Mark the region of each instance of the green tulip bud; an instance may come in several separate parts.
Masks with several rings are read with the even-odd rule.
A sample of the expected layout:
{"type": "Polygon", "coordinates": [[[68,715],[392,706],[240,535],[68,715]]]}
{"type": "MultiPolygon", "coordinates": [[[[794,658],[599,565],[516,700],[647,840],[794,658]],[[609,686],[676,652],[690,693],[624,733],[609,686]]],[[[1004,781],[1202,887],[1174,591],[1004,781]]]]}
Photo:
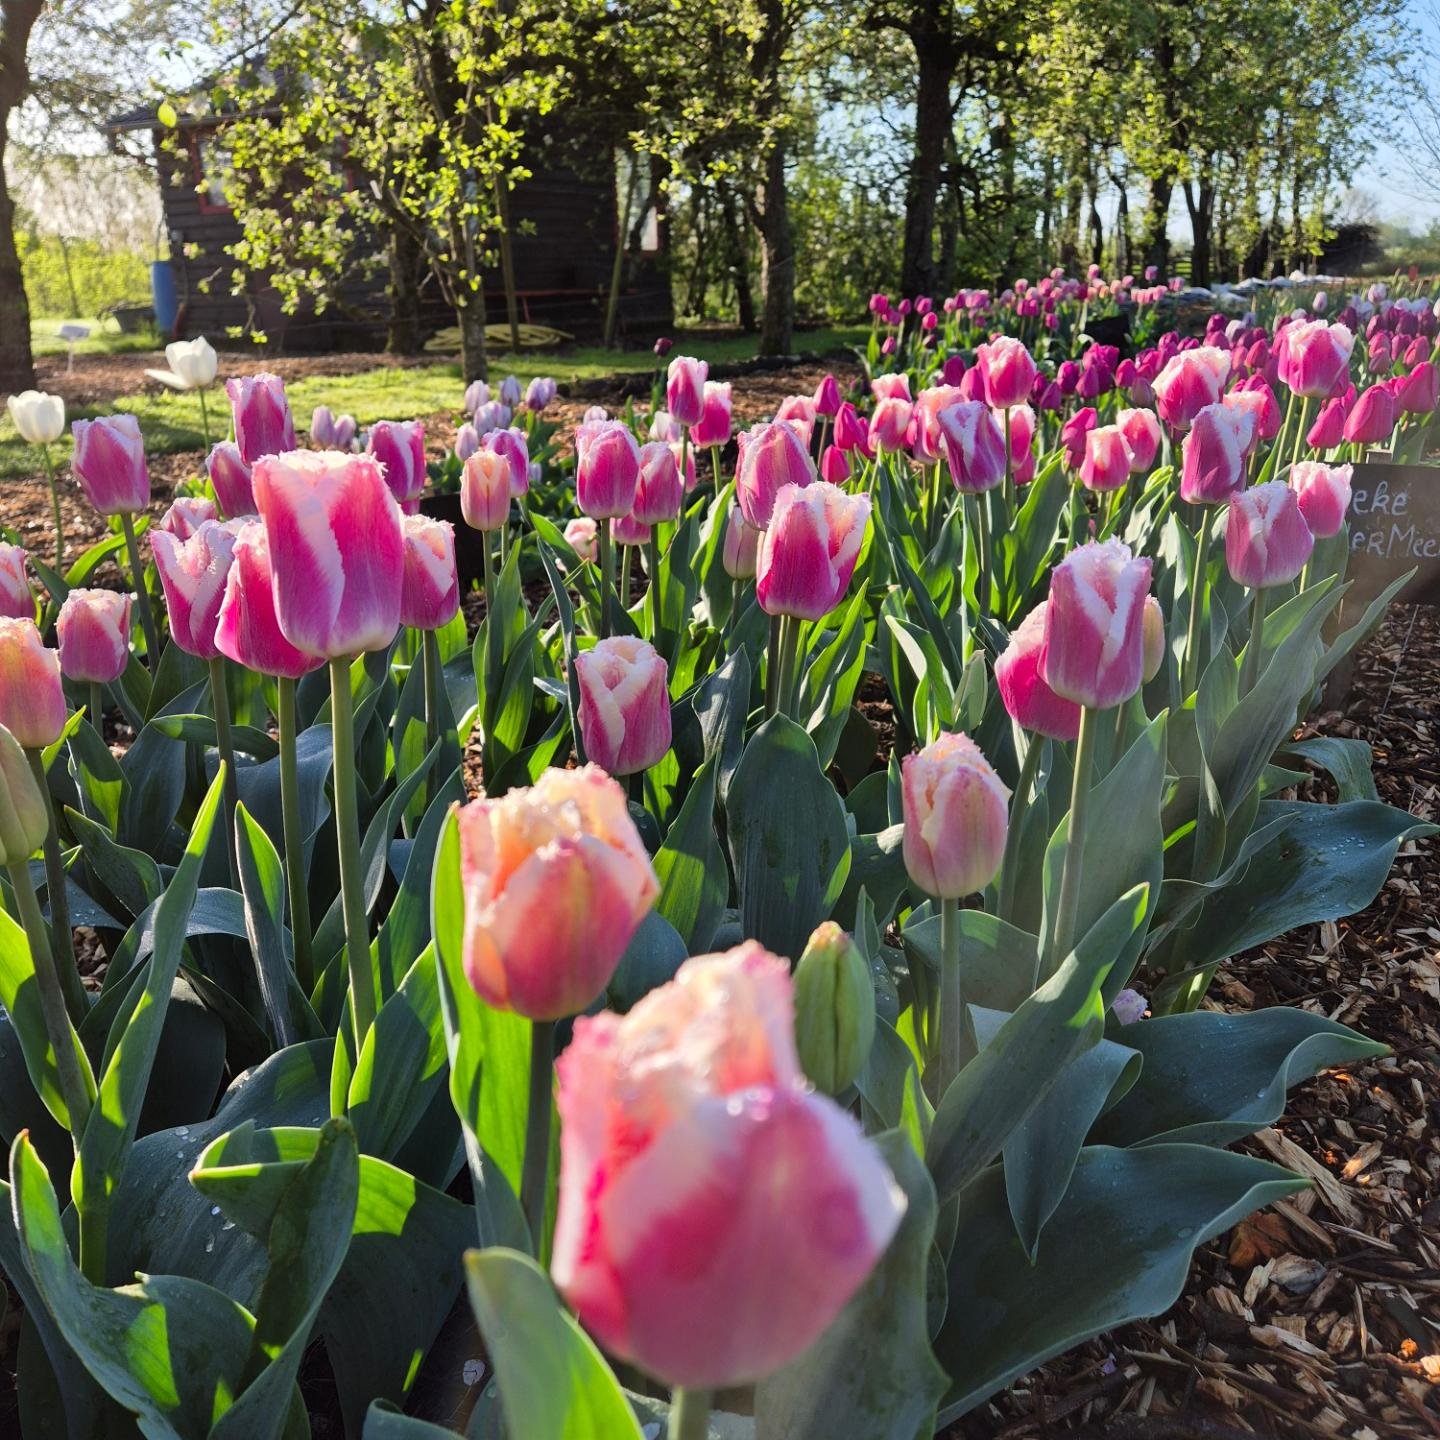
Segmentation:
{"type": "Polygon", "coordinates": [[[797,1050],[803,1070],[817,1089],[834,1097],[846,1090],[863,1068],[873,1042],[876,1020],[875,996],[867,964],[851,937],[833,922],[826,922],[814,931],[796,969],[794,979],[797,1050]]]}
{"type": "Polygon", "coordinates": [[[25,753],[9,729],[0,725],[0,863],[7,866],[23,862],[44,843],[48,830],[48,813],[45,800],[36,783],[25,753]]]}

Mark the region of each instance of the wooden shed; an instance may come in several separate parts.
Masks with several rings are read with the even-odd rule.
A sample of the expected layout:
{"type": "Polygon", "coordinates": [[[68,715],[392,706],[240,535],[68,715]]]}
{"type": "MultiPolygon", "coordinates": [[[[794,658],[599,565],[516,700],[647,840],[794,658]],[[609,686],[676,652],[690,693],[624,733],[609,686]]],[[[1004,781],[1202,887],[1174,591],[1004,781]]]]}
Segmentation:
{"type": "MultiPolygon", "coordinates": [[[[161,192],[177,306],[173,337],[263,334],[270,345],[295,354],[383,347],[390,308],[385,264],[347,281],[323,313],[305,308],[286,314],[274,289],[253,276],[242,293],[233,293],[235,262],[229,248],[241,239],[241,229],[219,185],[205,178],[218,167],[207,163],[209,146],[223,145],[224,119],[181,117],[177,134],[166,129],[154,108],[146,106],[113,117],[104,128],[113,145],[148,132],[161,192]]],[[[586,339],[601,334],[620,227],[616,155],[607,145],[568,140],[563,146],[537,136],[524,160],[533,175],[511,194],[512,245],[521,318],[586,339]]],[[[619,308],[619,333],[644,342],[669,329],[673,319],[662,216],[651,214],[634,223],[619,308]]],[[[422,330],[430,335],[455,323],[432,279],[422,285],[422,330]]],[[[492,321],[504,320],[504,287],[498,269],[485,275],[486,307],[492,321]]]]}

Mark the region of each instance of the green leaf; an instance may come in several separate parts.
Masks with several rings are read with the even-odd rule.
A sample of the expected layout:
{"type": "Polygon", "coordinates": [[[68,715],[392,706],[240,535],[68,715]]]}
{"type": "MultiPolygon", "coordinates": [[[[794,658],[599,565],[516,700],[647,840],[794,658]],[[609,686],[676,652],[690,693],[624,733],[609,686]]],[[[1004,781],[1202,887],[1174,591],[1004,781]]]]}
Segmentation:
{"type": "Polygon", "coordinates": [[[801,728],[779,714],[766,721],[752,736],[732,781],[726,805],[730,851],[739,894],[742,932],[779,954],[797,959],[814,928],[828,917],[842,891],[850,864],[850,842],[843,805],[819,765],[815,745],[801,728]]]}
{"type": "Polygon", "coordinates": [[[671,980],[690,952],[681,936],[664,916],[652,910],[642,920],[619,962],[605,992],[606,1007],[623,1013],[631,1008],[650,991],[671,980]]]}
{"type": "MultiPolygon", "coordinates": [[[[185,745],[161,733],[152,722],[144,725],[119,765],[128,785],[128,794],[115,836],[123,844],[159,854],[168,840],[170,827],[178,812],[185,793],[185,745]]],[[[161,713],[192,713],[204,690],[204,682],[191,686],[173,698],[161,713]]],[[[177,647],[169,646],[166,653],[177,652],[177,647]]]]}
{"type": "Polygon", "coordinates": [[[120,845],[106,829],[72,808],[65,811],[67,823],[78,841],[94,877],[120,904],[131,917],[139,916],[162,895],[164,885],[160,869],[153,858],[143,851],[120,845]]]}
{"type": "Polygon", "coordinates": [[[1333,736],[1316,736],[1307,740],[1291,742],[1281,754],[1300,756],[1326,771],[1335,779],[1339,790],[1339,800],[1343,803],[1358,800],[1380,801],[1372,771],[1373,753],[1368,742],[1360,739],[1350,739],[1333,736]]]}
{"type": "Polygon", "coordinates": [[[111,751],[89,723],[83,722],[74,727],[69,739],[69,754],[79,795],[88,812],[102,822],[113,833],[118,829],[121,814],[128,804],[128,784],[124,772],[111,751]]]}
{"type": "Polygon", "coordinates": [[[249,944],[254,959],[259,988],[277,1048],[284,1048],[306,1035],[306,1024],[292,1012],[293,971],[286,951],[284,922],[285,894],[284,874],[279,856],[265,832],[240,803],[236,810],[236,847],[249,944]]]}
{"type": "Polygon", "coordinates": [[[926,1302],[927,1263],[934,1235],[937,1208],[934,1188],[919,1157],[904,1136],[893,1130],[874,1141],[907,1199],[907,1209],[899,1230],[867,1280],[825,1332],[800,1358],[761,1382],[756,1390],[756,1440],[829,1440],[842,1435],[848,1440],[911,1440],[930,1431],[937,1403],[946,1390],[946,1375],[930,1352],[926,1302]]]}
{"type": "Polygon", "coordinates": [[[1207,1011],[1156,1017],[1127,1026],[1120,1033],[1144,1061],[1139,1079],[1120,1102],[1102,1118],[1095,1133],[1100,1143],[1126,1145],[1179,1142],[1224,1146],[1253,1133],[1280,1119],[1288,1089],[1332,1065],[1351,1065],[1387,1053],[1388,1048],[1322,1016],[1280,1006],[1236,1014],[1207,1011]]]}
{"type": "Polygon", "coordinates": [[[914,1054],[896,1030],[883,1018],[877,1017],[875,1036],[864,1068],[855,1083],[862,1098],[867,1133],[896,1129],[903,1131],[917,1155],[923,1155],[934,1116],[934,1110],[924,1092],[914,1054]]]}
{"type": "Polygon", "coordinates": [[[1082,1150],[1066,1195],[1042,1236],[1036,1262],[1032,1265],[1015,1233],[999,1166],[989,1169],[960,1194],[955,1224],[960,1241],[951,1252],[947,1279],[954,1301],[934,1346],[953,1383],[939,1418],[941,1428],[975,1407],[1017,1377],[1099,1333],[1163,1312],[1182,1291],[1192,1251],[1253,1211],[1303,1187],[1304,1181],[1279,1167],[1245,1156],[1193,1145],[1157,1145],[1133,1151],[1094,1146],[1082,1150]]]}
{"type": "Polygon", "coordinates": [[[558,1301],[548,1277],[529,1256],[502,1247],[466,1253],[465,1270],[471,1301],[495,1369],[510,1433],[537,1440],[642,1440],[640,1428],[623,1391],[596,1346],[558,1301]]]}
{"type": "Polygon", "coordinates": [[[1120,953],[1143,921],[1148,909],[1149,886],[1138,885],[1122,896],[1086,934],[1053,976],[1016,1010],[986,1047],[962,1069],[939,1102],[927,1149],[927,1161],[943,1203],[962,1188],[998,1155],[1009,1136],[1035,1109],[1068,1062],[1097,1043],[1103,1029],[1102,985],[1120,953]]]}
{"type": "MultiPolygon", "coordinates": [[[[967,1005],[1007,1012],[1017,1010],[1035,991],[1039,961],[1038,938],[980,910],[965,909],[958,914],[962,992],[967,1005]]],[[[900,938],[912,966],[923,965],[938,979],[941,967],[940,916],[932,915],[905,925],[900,938]]]]}
{"type": "Polygon", "coordinates": [[[692,954],[706,951],[727,902],[729,880],[725,857],[715,833],[714,818],[716,769],[714,761],[706,761],[695,777],[682,806],[652,862],[661,887],[655,908],[679,933],[692,954]]]}
{"type": "MultiPolygon", "coordinates": [[[[170,738],[214,749],[218,743],[214,718],[201,714],[165,714],[155,719],[152,723],[158,732],[170,738]]],[[[262,762],[278,757],[278,741],[267,733],[246,725],[233,725],[232,730],[232,742],[234,750],[262,762]]]]}
{"type": "Polygon", "coordinates": [[[361,1440],[459,1440],[457,1432],[404,1414],[385,1401],[375,1401],[366,1413],[361,1440]]]}

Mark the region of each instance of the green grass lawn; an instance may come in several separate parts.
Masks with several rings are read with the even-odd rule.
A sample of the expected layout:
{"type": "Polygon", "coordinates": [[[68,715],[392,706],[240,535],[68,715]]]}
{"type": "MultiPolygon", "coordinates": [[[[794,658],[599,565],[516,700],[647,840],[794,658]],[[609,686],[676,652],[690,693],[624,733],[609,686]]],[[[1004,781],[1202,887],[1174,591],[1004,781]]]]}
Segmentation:
{"type": "Polygon", "coordinates": [[[155,350],[164,347],[158,335],[152,328],[136,334],[121,334],[113,320],[104,323],[95,317],[50,317],[31,320],[32,352],[37,355],[66,354],[70,347],[58,334],[63,325],[74,323],[89,326],[92,334],[74,347],[77,355],[98,354],[125,354],[155,350]]]}
{"type": "MultiPolygon", "coordinates": [[[[324,402],[336,413],[352,413],[362,426],[383,419],[401,419],[447,412],[459,415],[464,389],[458,362],[422,360],[407,366],[383,366],[347,375],[305,378],[286,386],[299,431],[305,434],[313,408],[324,402]]],[[[581,346],[560,350],[494,354],[489,361],[493,385],[512,372],[524,383],[535,375],[550,375],[561,383],[655,370],[659,363],[650,351],[581,346]]],[[[67,419],[88,418],[113,408],[137,415],[150,455],[202,449],[204,441],[198,395],[163,392],[122,396],[111,408],[79,407],[67,411],[67,419]]],[[[732,363],[755,356],[754,336],[714,336],[702,331],[676,335],[677,350],[716,363],[732,363]]],[[[0,424],[0,480],[38,474],[38,457],[21,442],[7,417],[0,424]]],[[[868,331],[861,326],[804,331],[797,338],[797,347],[821,353],[863,344],[868,331]]],[[[208,392],[212,438],[219,438],[228,428],[228,406],[220,386],[208,392]]],[[[144,338],[110,334],[82,343],[99,351],[107,340],[130,350],[153,348],[153,343],[129,344],[144,338]]],[[[68,434],[51,451],[57,461],[68,460],[70,445],[68,434]]],[[[49,327],[52,339],[62,320],[35,322],[49,327]]],[[[263,357],[256,355],[255,369],[263,367],[263,357]]]]}

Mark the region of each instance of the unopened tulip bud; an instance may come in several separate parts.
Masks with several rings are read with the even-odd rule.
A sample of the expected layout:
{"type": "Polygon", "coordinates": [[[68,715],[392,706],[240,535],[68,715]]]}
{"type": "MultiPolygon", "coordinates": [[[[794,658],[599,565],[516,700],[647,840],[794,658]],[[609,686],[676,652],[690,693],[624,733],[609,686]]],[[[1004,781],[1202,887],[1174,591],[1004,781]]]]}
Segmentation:
{"type": "Polygon", "coordinates": [[[576,496],[580,509],[596,520],[609,519],[629,514],[633,506],[639,471],[640,452],[634,437],[624,422],[604,420],[584,423],[576,431],[575,440],[577,460],[576,496]]]}
{"type": "Polygon", "coordinates": [[[1142,633],[1143,637],[1143,682],[1147,684],[1159,673],[1164,660],[1166,645],[1165,619],[1158,600],[1152,595],[1147,595],[1144,605],[1142,633]]]}
{"type": "Polygon", "coordinates": [[[660,888],[630,814],[624,790],[594,764],[575,770],[547,770],[533,787],[509,790],[502,798],[476,800],[457,809],[464,908],[463,964],[471,985],[489,1005],[533,1019],[558,1019],[580,1013],[603,990],[660,888]]]}
{"type": "Polygon", "coordinates": [[[1149,470],[1155,461],[1163,436],[1162,429],[1158,418],[1152,410],[1137,408],[1120,410],[1115,420],[1131,451],[1131,473],[1143,473],[1149,470]]]}
{"type": "Polygon", "coordinates": [[[847,453],[855,451],[868,455],[869,447],[869,428],[866,420],[848,400],[841,404],[835,418],[835,445],[842,451],[847,453]]]}
{"type": "Polygon", "coordinates": [[[400,609],[400,623],[413,629],[433,631],[447,625],[458,613],[459,599],[453,525],[418,514],[403,517],[404,571],[400,609]]]}
{"type": "Polygon", "coordinates": [[[246,377],[234,377],[226,381],[225,389],[231,403],[236,443],[245,464],[252,466],[263,456],[287,453],[297,448],[293,421],[283,382],[277,375],[261,373],[246,377]]]}
{"type": "Polygon", "coordinates": [[[634,636],[615,636],[597,642],[593,648],[579,653],[574,661],[580,694],[579,724],[587,758],[612,775],[623,776],[646,770],[663,758],[672,745],[667,663],[649,643],[634,636]]]}
{"type": "Polygon", "coordinates": [[[1397,417],[1396,397],[1388,382],[1382,382],[1372,386],[1360,395],[1345,423],[1343,434],[1345,442],[1355,444],[1386,444],[1394,429],[1397,417]]]}
{"type": "Polygon", "coordinates": [[[523,403],[524,408],[534,414],[540,414],[553,402],[559,388],[554,378],[537,376],[532,378],[526,388],[523,403]]]}
{"type": "Polygon", "coordinates": [[[110,590],[81,588],[70,591],[61,607],[56,624],[60,668],[65,678],[78,683],[111,684],[126,671],[130,658],[131,596],[110,590]]]}
{"type": "Polygon", "coordinates": [[[757,567],[757,600],[764,613],[818,620],[835,608],[846,593],[865,537],[870,511],[870,498],[865,495],[852,496],[826,481],[807,486],[786,485],[775,499],[774,511],[759,548],[757,567]]]}
{"type": "Polygon", "coordinates": [[[22,545],[0,542],[0,616],[33,620],[35,615],[35,599],[29,585],[26,569],[26,552],[22,545]]]}
{"type": "Polygon", "coordinates": [[[983,377],[986,403],[993,407],[1003,409],[1022,403],[1028,398],[1036,373],[1036,365],[1025,345],[1016,338],[1002,336],[978,347],[976,353],[977,368],[983,377]]]}
{"type": "Polygon", "coordinates": [[[649,526],[677,519],[684,502],[684,489],[675,454],[670,444],[662,441],[652,441],[640,448],[640,460],[631,518],[649,526]]]}
{"type": "Polygon", "coordinates": [[[1005,442],[1001,426],[987,405],[977,400],[952,404],[940,411],[937,417],[941,444],[952,481],[961,494],[977,494],[993,488],[1004,480],[1006,472],[1005,442]]]}
{"type": "Polygon", "coordinates": [[[1133,466],[1134,457],[1123,432],[1117,425],[1096,427],[1086,436],[1086,454],[1079,471],[1080,482],[1088,489],[1098,492],[1110,492],[1124,488],[1128,483],[1133,466]]]}
{"type": "Polygon", "coordinates": [[[668,337],[661,336],[656,339],[652,348],[655,355],[659,358],[664,358],[670,352],[673,347],[673,340],[668,337]]]}
{"type": "Polygon", "coordinates": [[[1235,582],[1255,589],[1287,584],[1300,575],[1313,550],[1314,538],[1301,512],[1296,492],[1282,481],[1274,481],[1245,490],[1234,498],[1228,512],[1225,545],[1227,568],[1235,582]]]}
{"type": "Polygon", "coordinates": [[[12,420],[22,439],[28,444],[39,446],[53,443],[59,439],[64,429],[65,407],[62,397],[35,390],[27,390],[10,396],[6,403],[12,420]]]}
{"type": "Polygon", "coordinates": [[[21,740],[0,723],[0,865],[21,864],[44,844],[49,830],[49,810],[32,771],[21,740]]]}
{"type": "Polygon", "coordinates": [[[808,451],[793,427],[780,420],[754,427],[741,435],[736,487],[737,499],[747,521],[762,530],[769,524],[778,493],[786,486],[805,487],[816,480],[816,469],[808,451]]]}
{"type": "Polygon", "coordinates": [[[723,568],[732,579],[752,579],[756,573],[759,543],[764,532],[746,522],[738,504],[731,502],[722,552],[723,568]]]}
{"type": "Polygon", "coordinates": [[[648,544],[652,538],[653,531],[651,526],[637,519],[632,515],[617,517],[609,522],[612,541],[617,545],[640,546],[648,544]]]}
{"type": "Polygon", "coordinates": [[[1306,443],[1311,449],[1322,451],[1335,448],[1344,442],[1344,426],[1349,412],[1344,397],[1335,397],[1324,402],[1315,421],[1306,436],[1306,443]]]}
{"type": "Polygon", "coordinates": [[[137,513],[148,506],[150,495],[150,481],[139,423],[135,416],[122,413],[91,420],[77,420],[71,425],[75,444],[72,468],[90,503],[99,514],[106,516],[137,513]]]}
{"type": "Polygon", "coordinates": [[[581,516],[573,519],[566,524],[563,535],[566,542],[581,560],[595,562],[598,556],[597,522],[589,516],[581,516]]]}
{"type": "Polygon", "coordinates": [[[849,478],[850,468],[845,452],[835,445],[828,445],[822,453],[820,467],[820,477],[831,484],[842,485],[849,478]]]}
{"type": "Polygon", "coordinates": [[[1091,709],[1109,709],[1131,698],[1142,684],[1144,663],[1143,614],[1151,576],[1151,559],[1133,557],[1129,547],[1117,539],[1083,545],[1069,554],[1052,572],[1040,673],[1059,695],[1091,709]]]}
{"type": "Polygon", "coordinates": [[[1350,357],[1354,343],[1354,334],[1345,325],[1317,320],[1287,325],[1279,337],[1283,342],[1279,348],[1279,379],[1297,395],[1312,398],[1322,398],[1334,395],[1348,383],[1350,357]]]}
{"type": "Polygon", "coordinates": [[[1128,988],[1123,990],[1116,996],[1112,1006],[1112,1011],[1117,1022],[1123,1026],[1129,1026],[1143,1019],[1148,1003],[1144,995],[1133,989],[1128,988]]]}
{"type": "Polygon", "coordinates": [[[999,871],[1007,840],[1009,792],[973,740],[962,734],[943,733],[922,751],[906,756],[901,766],[904,821],[903,854],[910,880],[926,894],[939,899],[958,899],[984,889],[999,871]]]}
{"type": "Polygon", "coordinates": [[[309,432],[311,441],[314,446],[324,449],[335,448],[335,418],[330,406],[322,404],[313,409],[309,432]]]}
{"type": "Polygon", "coordinates": [[[33,619],[0,617],[0,721],[25,748],[42,748],[56,742],[65,727],[66,712],[58,652],[46,647],[33,619]]]}
{"type": "Polygon", "coordinates": [[[1190,429],[1183,442],[1180,493],[1185,502],[1203,504],[1224,504],[1244,485],[1247,456],[1254,433],[1255,417],[1250,411],[1217,403],[1203,408],[1193,418],[1190,429]]]}
{"type": "Polygon", "coordinates": [[[462,514],[466,524],[473,529],[488,533],[501,529],[507,522],[511,508],[511,477],[509,463],[502,454],[486,449],[479,449],[466,460],[462,469],[460,494],[462,514]]]}
{"type": "Polygon", "coordinates": [[[838,412],[842,402],[842,398],[838,382],[833,374],[827,373],[818,385],[813,398],[816,415],[833,418],[838,412]]]}
{"type": "Polygon", "coordinates": [[[383,468],[385,480],[398,502],[405,507],[418,499],[427,481],[423,422],[416,420],[405,422],[379,421],[370,429],[367,450],[383,468]]]}
{"type": "Polygon", "coordinates": [[[465,413],[472,415],[482,406],[490,402],[491,394],[488,384],[482,380],[477,380],[470,383],[465,390],[462,403],[465,413]]]}
{"type": "Polygon", "coordinates": [[[1348,464],[1335,466],[1319,462],[1301,461],[1289,468],[1288,483],[1295,492],[1300,510],[1312,535],[1317,538],[1329,538],[1337,534],[1344,525],[1351,499],[1352,466],[1348,464]]]}
{"type": "Polygon", "coordinates": [[[229,519],[255,513],[251,473],[251,468],[246,465],[237,446],[227,441],[214,445],[207,459],[207,472],[221,512],[229,519]]]}
{"type": "MultiPolygon", "coordinates": [[[[1395,389],[1396,406],[1400,412],[1419,415],[1433,413],[1440,405],[1440,372],[1434,363],[1427,358],[1421,358],[1413,366],[1409,374],[1399,381],[1395,389]]],[[[1422,347],[1427,342],[1421,341],[1422,347]]]]}
{"type": "Polygon", "coordinates": [[[675,356],[670,362],[667,373],[666,408],[681,425],[692,426],[701,419],[704,408],[704,386],[708,370],[708,362],[685,356],[675,356]]]}
{"type": "Polygon", "coordinates": [[[500,402],[512,411],[521,404],[522,396],[522,390],[518,378],[512,374],[506,376],[499,387],[499,396],[500,402]]]}
{"type": "Polygon", "coordinates": [[[912,419],[912,406],[910,401],[902,396],[885,396],[877,401],[871,420],[869,430],[869,440],[877,450],[892,454],[904,449],[912,419]]]}
{"type": "Polygon", "coordinates": [[[885,399],[898,398],[908,402],[912,399],[909,374],[902,372],[879,374],[871,380],[871,392],[877,402],[885,399]]]}
{"type": "Polygon", "coordinates": [[[1064,423],[1061,430],[1061,443],[1066,453],[1066,464],[1069,469],[1078,470],[1084,462],[1088,434],[1098,425],[1098,414],[1094,407],[1087,406],[1079,410],[1064,423]]]}
{"type": "Polygon", "coordinates": [[[702,415],[691,430],[691,441],[694,446],[702,449],[725,445],[729,441],[732,421],[732,387],[730,383],[707,380],[704,385],[702,415]]]}
{"type": "Polygon", "coordinates": [[[813,932],[795,970],[795,1026],[798,1057],[806,1076],[824,1095],[839,1096],[853,1083],[867,1061],[877,1025],[874,989],[866,962],[852,938],[836,923],[827,921],[813,932]]]}

